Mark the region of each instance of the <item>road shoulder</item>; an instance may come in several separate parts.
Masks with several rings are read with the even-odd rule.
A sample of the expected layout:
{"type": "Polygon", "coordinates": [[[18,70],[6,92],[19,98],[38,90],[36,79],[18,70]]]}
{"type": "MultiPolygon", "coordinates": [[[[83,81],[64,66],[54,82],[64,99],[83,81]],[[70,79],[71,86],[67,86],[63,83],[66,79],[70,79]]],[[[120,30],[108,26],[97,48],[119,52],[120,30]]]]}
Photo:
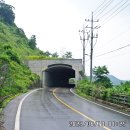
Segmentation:
{"type": "Polygon", "coordinates": [[[20,103],[23,98],[28,94],[34,90],[30,90],[29,92],[21,95],[17,97],[10,101],[4,109],[3,111],[4,117],[4,126],[6,129],[7,130],[14,130],[16,115],[17,111],[20,103]]]}
{"type": "Polygon", "coordinates": [[[125,115],[129,117],[130,117],[130,112],[128,111],[123,110],[117,107],[112,106],[104,103],[97,100],[93,100],[87,99],[78,95],[79,94],[76,94],[75,90],[71,88],[70,91],[72,93],[78,97],[82,99],[97,105],[103,107],[112,111],[114,111],[123,115],[125,115]]]}

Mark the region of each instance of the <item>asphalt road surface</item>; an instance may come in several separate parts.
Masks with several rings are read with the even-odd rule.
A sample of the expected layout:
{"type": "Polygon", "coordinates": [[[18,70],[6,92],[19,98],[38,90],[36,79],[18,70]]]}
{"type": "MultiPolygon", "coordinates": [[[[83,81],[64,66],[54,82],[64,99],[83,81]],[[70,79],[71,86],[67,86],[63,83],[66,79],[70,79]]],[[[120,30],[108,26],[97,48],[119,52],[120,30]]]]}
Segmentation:
{"type": "MultiPolygon", "coordinates": [[[[124,115],[119,113],[100,106],[84,100],[78,97],[69,91],[71,90],[67,88],[45,88],[36,91],[31,94],[24,100],[22,105],[21,108],[19,120],[18,119],[19,125],[19,130],[130,130],[130,116],[124,115]]],[[[20,100],[26,95],[23,95],[11,101],[5,109],[5,122],[4,126],[6,127],[6,130],[15,130],[14,128],[16,121],[15,123],[15,118],[20,100]]]]}

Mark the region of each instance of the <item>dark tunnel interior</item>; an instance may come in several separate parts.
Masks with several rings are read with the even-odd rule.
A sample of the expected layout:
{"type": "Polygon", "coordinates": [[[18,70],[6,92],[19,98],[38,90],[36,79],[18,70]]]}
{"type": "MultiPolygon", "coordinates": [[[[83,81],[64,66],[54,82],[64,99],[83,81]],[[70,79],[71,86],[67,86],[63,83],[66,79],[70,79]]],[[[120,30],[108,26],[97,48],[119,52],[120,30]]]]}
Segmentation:
{"type": "Polygon", "coordinates": [[[67,87],[72,88],[70,87],[75,87],[75,84],[70,84],[69,81],[70,78],[75,78],[75,70],[72,69],[72,66],[65,64],[52,64],[54,65],[49,65],[47,69],[44,71],[43,72],[43,77],[44,81],[43,79],[43,84],[48,87],[67,87]]]}

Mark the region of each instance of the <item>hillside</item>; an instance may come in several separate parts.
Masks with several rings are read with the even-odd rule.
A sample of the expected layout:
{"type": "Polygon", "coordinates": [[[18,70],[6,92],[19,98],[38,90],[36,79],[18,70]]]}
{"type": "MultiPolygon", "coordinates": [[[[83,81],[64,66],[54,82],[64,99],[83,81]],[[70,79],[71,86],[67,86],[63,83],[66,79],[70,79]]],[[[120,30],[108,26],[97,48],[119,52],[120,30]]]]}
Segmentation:
{"type": "Polygon", "coordinates": [[[28,42],[29,42],[29,40],[26,36],[24,32],[21,28],[19,28],[15,25],[8,25],[1,22],[0,23],[0,47],[1,49],[5,47],[6,46],[10,46],[12,49],[12,51],[17,52],[18,56],[23,59],[25,56],[30,55],[40,55],[40,52],[42,52],[38,49],[37,48],[33,50],[34,49],[31,49],[28,42]]]}
{"type": "Polygon", "coordinates": [[[25,34],[23,30],[19,28],[14,24],[15,25],[9,25],[5,23],[1,22],[0,23],[0,99],[8,95],[16,94],[18,93],[27,91],[28,87],[32,85],[35,80],[38,80],[38,76],[32,73],[31,72],[22,62],[24,60],[25,56],[34,55],[40,55],[40,53],[41,51],[36,48],[32,50],[29,45],[28,42],[29,41],[25,34]]]}
{"type": "Polygon", "coordinates": [[[120,83],[124,83],[125,81],[119,79],[112,75],[108,75],[108,77],[111,81],[113,84],[114,85],[120,85],[120,83]]]}
{"type": "Polygon", "coordinates": [[[10,25],[2,21],[0,21],[0,109],[2,105],[2,100],[6,97],[15,95],[18,93],[22,93],[27,91],[33,84],[35,82],[39,80],[39,76],[38,76],[30,71],[28,67],[23,64],[23,60],[28,56],[41,56],[42,51],[37,48],[36,47],[32,49],[29,44],[29,40],[26,36],[24,32],[21,28],[19,28],[14,24],[10,25]]]}
{"type": "MultiPolygon", "coordinates": [[[[119,79],[116,77],[112,75],[111,75],[106,76],[110,79],[113,85],[120,85],[121,83],[125,83],[127,81],[119,79]]],[[[90,79],[90,76],[87,76],[88,79],[90,79]]],[[[93,78],[94,80],[94,77],[93,78]]]]}

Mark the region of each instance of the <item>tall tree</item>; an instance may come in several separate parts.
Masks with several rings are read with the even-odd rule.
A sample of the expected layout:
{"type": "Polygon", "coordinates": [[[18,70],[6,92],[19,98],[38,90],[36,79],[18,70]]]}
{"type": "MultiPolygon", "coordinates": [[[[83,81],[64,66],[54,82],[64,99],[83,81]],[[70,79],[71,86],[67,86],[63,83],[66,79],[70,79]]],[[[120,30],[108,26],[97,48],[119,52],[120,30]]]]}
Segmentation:
{"type": "Polygon", "coordinates": [[[66,51],[68,52],[64,52],[66,53],[62,55],[62,58],[67,59],[71,59],[72,57],[72,52],[66,51]]]}
{"type": "Polygon", "coordinates": [[[33,49],[35,49],[37,44],[36,43],[36,36],[34,35],[33,34],[29,40],[29,46],[33,49]]]}
{"type": "Polygon", "coordinates": [[[109,72],[106,66],[97,66],[99,67],[95,67],[93,70],[94,77],[95,81],[93,82],[103,85],[103,86],[108,88],[113,86],[112,85],[112,84],[110,80],[107,76],[109,73],[109,72]]]}
{"type": "Polygon", "coordinates": [[[0,0],[0,20],[4,22],[12,25],[13,24],[14,24],[15,15],[13,11],[14,7],[10,5],[6,4],[4,0],[0,0]]]}
{"type": "Polygon", "coordinates": [[[46,53],[45,51],[43,55],[48,57],[52,54],[48,51],[46,51],[46,53]]]}
{"type": "Polygon", "coordinates": [[[53,53],[50,55],[55,58],[58,58],[59,56],[57,52],[53,53]]]}

